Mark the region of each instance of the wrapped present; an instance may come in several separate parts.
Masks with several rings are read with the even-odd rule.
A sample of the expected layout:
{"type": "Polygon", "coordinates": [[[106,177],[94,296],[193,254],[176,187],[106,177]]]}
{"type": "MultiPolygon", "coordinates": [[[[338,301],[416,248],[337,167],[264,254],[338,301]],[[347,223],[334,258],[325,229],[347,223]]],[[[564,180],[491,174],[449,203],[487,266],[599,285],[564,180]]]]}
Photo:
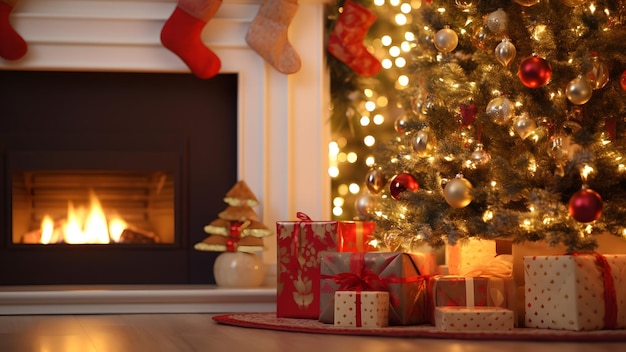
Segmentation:
{"type": "Polygon", "coordinates": [[[384,291],[335,291],[335,302],[334,325],[338,327],[361,327],[372,328],[388,326],[389,298],[389,293],[384,291]]]}
{"type": "Polygon", "coordinates": [[[376,226],[375,222],[367,221],[340,221],[338,224],[338,252],[357,252],[376,251],[376,248],[369,243],[373,240],[373,232],[376,226]]]}
{"type": "Polygon", "coordinates": [[[320,308],[319,320],[326,323],[334,323],[335,292],[343,290],[372,290],[389,292],[389,325],[413,325],[426,322],[426,283],[427,277],[421,275],[418,268],[417,257],[411,254],[396,252],[365,252],[343,253],[323,252],[321,258],[320,308]]]}
{"type": "Polygon", "coordinates": [[[512,262],[512,252],[511,241],[503,240],[491,240],[472,238],[460,242],[446,247],[446,261],[448,266],[449,274],[453,275],[470,276],[475,276],[484,275],[483,271],[488,270],[492,272],[488,276],[495,277],[511,277],[513,265],[512,262]]]}
{"type": "Polygon", "coordinates": [[[315,319],[319,318],[320,302],[320,280],[319,253],[323,251],[334,251],[337,247],[337,221],[312,221],[306,214],[298,213],[298,218],[302,221],[280,221],[276,222],[277,230],[278,280],[277,287],[277,316],[282,317],[315,319]]]}
{"type": "Polygon", "coordinates": [[[514,315],[512,310],[499,307],[463,307],[447,306],[445,307],[437,307],[435,310],[435,324],[439,331],[453,331],[457,332],[478,331],[492,331],[494,330],[503,331],[513,330],[514,326],[514,315]]]}
{"type": "Polygon", "coordinates": [[[626,255],[612,255],[587,254],[583,255],[527,256],[523,258],[525,273],[525,326],[529,327],[579,331],[584,330],[620,329],[626,328],[626,255]]]}
{"type": "Polygon", "coordinates": [[[515,291],[515,284],[512,278],[486,277],[487,276],[471,277],[466,277],[451,275],[438,275],[430,278],[428,284],[428,309],[430,321],[434,322],[434,312],[436,307],[447,306],[462,306],[473,307],[488,306],[506,308],[514,311],[516,306],[515,291]]]}

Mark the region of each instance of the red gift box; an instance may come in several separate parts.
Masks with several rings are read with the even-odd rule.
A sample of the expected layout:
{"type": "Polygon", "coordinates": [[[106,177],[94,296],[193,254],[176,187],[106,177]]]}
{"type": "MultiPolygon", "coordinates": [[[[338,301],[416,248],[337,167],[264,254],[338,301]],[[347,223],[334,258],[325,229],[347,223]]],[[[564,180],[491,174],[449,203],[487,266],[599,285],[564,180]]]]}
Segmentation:
{"type": "Polygon", "coordinates": [[[277,245],[278,265],[277,300],[277,317],[318,319],[319,315],[320,303],[320,262],[319,253],[323,251],[335,251],[337,247],[337,221],[312,221],[306,214],[298,213],[298,218],[302,221],[277,221],[277,245]]]}
{"type": "Polygon", "coordinates": [[[375,223],[367,221],[342,221],[338,223],[338,252],[363,252],[376,251],[376,248],[369,243],[373,240],[373,232],[375,228],[375,223]]]}

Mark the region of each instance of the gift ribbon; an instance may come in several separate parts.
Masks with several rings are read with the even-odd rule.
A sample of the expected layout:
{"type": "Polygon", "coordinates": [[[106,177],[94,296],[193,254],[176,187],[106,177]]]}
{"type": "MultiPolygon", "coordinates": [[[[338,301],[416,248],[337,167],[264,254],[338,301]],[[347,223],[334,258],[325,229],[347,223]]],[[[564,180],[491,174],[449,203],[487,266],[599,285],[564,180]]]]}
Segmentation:
{"type": "Polygon", "coordinates": [[[466,277],[465,280],[465,296],[466,302],[465,306],[470,307],[474,307],[475,305],[474,281],[473,277],[466,277]]]}
{"type": "MultiPolygon", "coordinates": [[[[328,279],[332,280],[339,285],[338,291],[346,290],[359,291],[385,291],[389,293],[391,305],[395,306],[399,305],[399,298],[391,293],[388,284],[399,284],[419,282],[423,287],[428,276],[420,275],[400,278],[396,277],[381,277],[372,270],[365,266],[365,252],[352,252],[350,258],[350,271],[333,275],[322,274],[320,279],[328,279]]],[[[420,287],[420,292],[424,288],[420,287]]]]}
{"type": "Polygon", "coordinates": [[[356,247],[357,251],[361,252],[363,251],[364,231],[363,223],[361,222],[355,222],[355,233],[356,247]]]}
{"type": "MultiPolygon", "coordinates": [[[[595,263],[600,269],[603,281],[604,295],[604,306],[605,310],[604,321],[604,329],[615,329],[617,326],[617,310],[618,312],[616,290],[611,268],[605,256],[597,253],[592,254],[595,258],[595,263]]],[[[581,254],[573,253],[576,256],[581,254]]]]}
{"type": "Polygon", "coordinates": [[[299,220],[294,228],[293,240],[294,242],[294,251],[293,255],[296,256],[300,253],[300,249],[302,245],[303,241],[304,234],[300,231],[301,227],[304,223],[312,222],[312,220],[309,216],[302,212],[297,212],[296,216],[299,220]]]}
{"type": "Polygon", "coordinates": [[[512,276],[512,269],[513,265],[509,255],[499,255],[485,263],[477,263],[459,268],[459,274],[462,276],[480,276],[493,277],[506,278],[512,276]]]}
{"type": "Polygon", "coordinates": [[[357,327],[361,327],[362,325],[362,319],[361,308],[362,302],[361,297],[361,293],[362,292],[358,291],[356,293],[356,325],[357,327]]]}

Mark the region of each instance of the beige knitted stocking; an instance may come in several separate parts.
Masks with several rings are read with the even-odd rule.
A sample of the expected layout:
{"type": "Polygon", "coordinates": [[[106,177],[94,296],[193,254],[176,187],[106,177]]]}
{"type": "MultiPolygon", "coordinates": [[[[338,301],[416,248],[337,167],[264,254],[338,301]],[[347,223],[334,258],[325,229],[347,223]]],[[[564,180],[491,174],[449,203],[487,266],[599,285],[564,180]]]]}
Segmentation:
{"type": "Polygon", "coordinates": [[[250,26],[245,38],[248,45],[260,55],[267,62],[280,72],[286,74],[290,74],[298,72],[301,66],[301,62],[297,53],[288,40],[288,28],[298,8],[297,0],[263,0],[258,12],[250,26]]]}

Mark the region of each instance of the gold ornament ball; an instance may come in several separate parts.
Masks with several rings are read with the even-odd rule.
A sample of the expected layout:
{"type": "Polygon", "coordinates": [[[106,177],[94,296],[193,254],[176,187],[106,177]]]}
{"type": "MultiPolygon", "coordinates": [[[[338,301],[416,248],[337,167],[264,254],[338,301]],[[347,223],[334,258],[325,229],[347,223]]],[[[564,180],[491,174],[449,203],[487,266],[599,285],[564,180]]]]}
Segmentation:
{"type": "Polygon", "coordinates": [[[515,107],[512,101],[505,97],[496,97],[489,102],[486,110],[486,114],[491,118],[493,122],[499,125],[504,125],[514,116],[515,112],[515,107]]]}
{"type": "Polygon", "coordinates": [[[562,3],[567,6],[572,7],[576,7],[582,5],[587,1],[585,0],[561,0],[561,4],[562,3]]]}
{"type": "Polygon", "coordinates": [[[521,139],[525,139],[529,136],[535,131],[537,127],[536,122],[532,119],[525,115],[523,115],[515,120],[514,124],[514,128],[515,132],[519,135],[521,139]]]}
{"type": "Polygon", "coordinates": [[[440,51],[446,53],[453,51],[457,47],[458,43],[458,34],[447,26],[439,31],[435,34],[434,42],[434,46],[440,51]]]}
{"type": "Polygon", "coordinates": [[[566,95],[569,101],[574,104],[578,105],[582,105],[588,102],[591,98],[593,90],[593,87],[589,81],[585,78],[579,75],[578,77],[569,82],[566,88],[566,95]]]}
{"type": "Polygon", "coordinates": [[[432,155],[433,150],[436,145],[436,139],[434,135],[428,130],[423,130],[418,131],[414,135],[411,141],[413,149],[419,157],[427,157],[432,155]]]}
{"type": "Polygon", "coordinates": [[[456,208],[463,208],[470,204],[472,200],[471,194],[470,193],[473,188],[470,182],[466,179],[462,177],[458,177],[449,181],[446,185],[444,189],[444,197],[446,201],[451,207],[456,208]]]}

